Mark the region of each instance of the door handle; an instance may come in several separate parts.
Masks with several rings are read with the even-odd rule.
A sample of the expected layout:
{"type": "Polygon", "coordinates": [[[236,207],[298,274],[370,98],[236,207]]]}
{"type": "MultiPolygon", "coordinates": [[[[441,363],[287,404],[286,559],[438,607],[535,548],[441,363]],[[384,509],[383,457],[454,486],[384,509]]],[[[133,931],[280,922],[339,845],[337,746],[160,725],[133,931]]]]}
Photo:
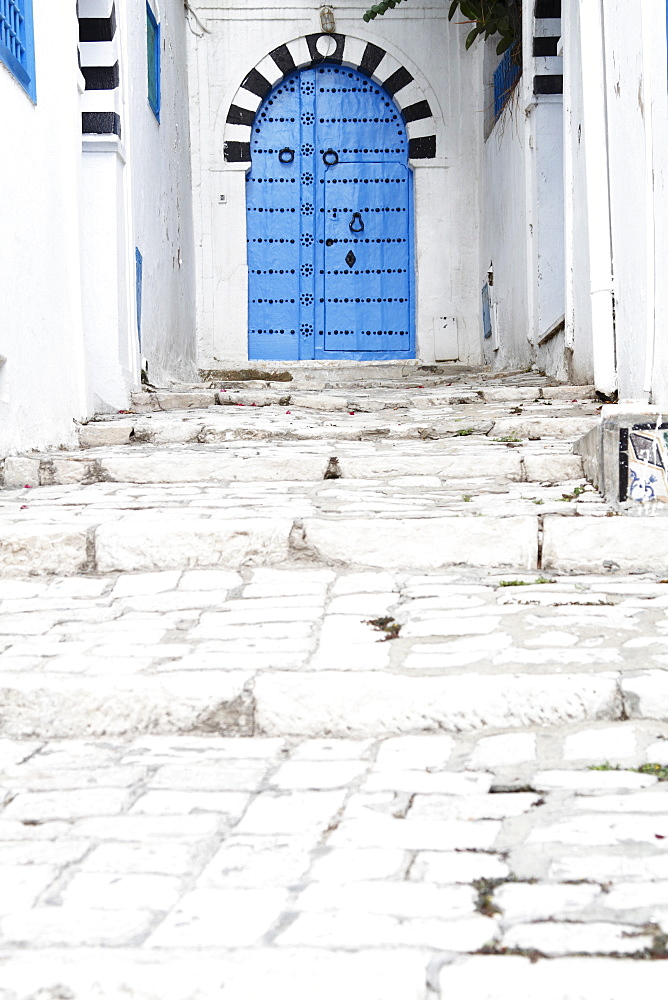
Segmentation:
{"type": "Polygon", "coordinates": [[[334,243],[335,241],[332,239],[330,238],[326,240],[326,245],[327,247],[331,247],[334,243]]]}
{"type": "Polygon", "coordinates": [[[360,212],[355,212],[352,217],[349,226],[350,231],[354,233],[359,233],[364,231],[364,223],[360,212]],[[357,220],[359,224],[357,227],[355,224],[355,220],[357,220]]]}

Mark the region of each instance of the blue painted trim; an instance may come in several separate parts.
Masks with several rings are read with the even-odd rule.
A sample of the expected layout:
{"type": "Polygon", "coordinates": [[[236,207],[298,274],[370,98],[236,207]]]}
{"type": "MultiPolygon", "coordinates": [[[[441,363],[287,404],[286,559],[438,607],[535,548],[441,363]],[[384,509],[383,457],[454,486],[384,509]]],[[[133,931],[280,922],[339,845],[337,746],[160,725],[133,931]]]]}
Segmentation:
{"type": "Polygon", "coordinates": [[[148,102],[158,122],[160,122],[161,96],[161,29],[148,1],[146,5],[147,23],[147,70],[148,102]],[[151,34],[153,43],[151,48],[151,34]]]}
{"type": "Polygon", "coordinates": [[[19,59],[8,46],[0,42],[0,60],[12,74],[33,102],[36,103],[36,84],[35,61],[33,12],[32,0],[17,0],[17,4],[22,21],[20,37],[20,43],[24,51],[19,59]]]}
{"type": "Polygon", "coordinates": [[[142,310],[143,274],[143,258],[139,248],[135,248],[136,280],[136,304],[137,328],[139,345],[141,349],[142,334],[141,330],[142,310]]]}
{"type": "Polygon", "coordinates": [[[483,339],[487,340],[491,338],[493,333],[491,315],[491,308],[489,288],[489,284],[485,283],[482,288],[482,315],[483,339]]]}

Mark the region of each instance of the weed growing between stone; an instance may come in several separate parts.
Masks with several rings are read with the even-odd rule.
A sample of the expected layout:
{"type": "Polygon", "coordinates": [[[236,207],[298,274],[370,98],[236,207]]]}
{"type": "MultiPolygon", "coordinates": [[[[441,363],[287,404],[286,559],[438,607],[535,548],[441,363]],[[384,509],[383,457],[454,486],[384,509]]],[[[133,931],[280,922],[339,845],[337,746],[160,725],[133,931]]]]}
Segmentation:
{"type": "Polygon", "coordinates": [[[391,617],[382,617],[364,622],[370,625],[377,631],[386,633],[381,641],[386,641],[398,638],[402,626],[391,617]]]}
{"type": "Polygon", "coordinates": [[[587,770],[598,771],[630,771],[636,773],[652,775],[656,777],[660,783],[668,780],[668,766],[657,763],[647,763],[635,768],[622,767],[621,765],[614,765],[606,762],[602,764],[589,766],[587,770]]]}

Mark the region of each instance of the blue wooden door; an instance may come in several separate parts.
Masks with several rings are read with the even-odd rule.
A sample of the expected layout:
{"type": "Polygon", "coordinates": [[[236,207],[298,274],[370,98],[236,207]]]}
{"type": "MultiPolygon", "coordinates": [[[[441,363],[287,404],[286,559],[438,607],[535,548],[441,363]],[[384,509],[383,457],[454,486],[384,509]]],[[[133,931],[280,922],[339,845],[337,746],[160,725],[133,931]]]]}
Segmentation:
{"type": "Polygon", "coordinates": [[[413,310],[412,175],[408,167],[408,145],[405,124],[393,101],[382,89],[360,73],[340,66],[325,64],[290,75],[267,96],[255,119],[251,146],[252,168],[247,178],[247,227],[249,279],[249,358],[271,360],[324,359],[385,359],[414,357],[413,310]]]}

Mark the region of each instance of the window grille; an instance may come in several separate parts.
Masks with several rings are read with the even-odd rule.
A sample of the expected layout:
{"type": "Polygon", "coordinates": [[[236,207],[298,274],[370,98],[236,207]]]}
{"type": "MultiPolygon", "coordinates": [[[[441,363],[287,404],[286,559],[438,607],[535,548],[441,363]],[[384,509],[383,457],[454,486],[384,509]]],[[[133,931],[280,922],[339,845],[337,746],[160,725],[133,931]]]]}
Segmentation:
{"type": "Polygon", "coordinates": [[[160,119],[160,27],[148,2],[146,6],[147,20],[147,62],[148,84],[148,98],[149,104],[159,123],[160,119]]]}
{"type": "Polygon", "coordinates": [[[522,73],[519,48],[515,45],[505,52],[494,74],[494,115],[495,121],[499,118],[511,95],[514,88],[522,73]]]}
{"type": "Polygon", "coordinates": [[[0,59],[15,77],[34,102],[36,100],[32,0],[0,0],[0,59]]]}

